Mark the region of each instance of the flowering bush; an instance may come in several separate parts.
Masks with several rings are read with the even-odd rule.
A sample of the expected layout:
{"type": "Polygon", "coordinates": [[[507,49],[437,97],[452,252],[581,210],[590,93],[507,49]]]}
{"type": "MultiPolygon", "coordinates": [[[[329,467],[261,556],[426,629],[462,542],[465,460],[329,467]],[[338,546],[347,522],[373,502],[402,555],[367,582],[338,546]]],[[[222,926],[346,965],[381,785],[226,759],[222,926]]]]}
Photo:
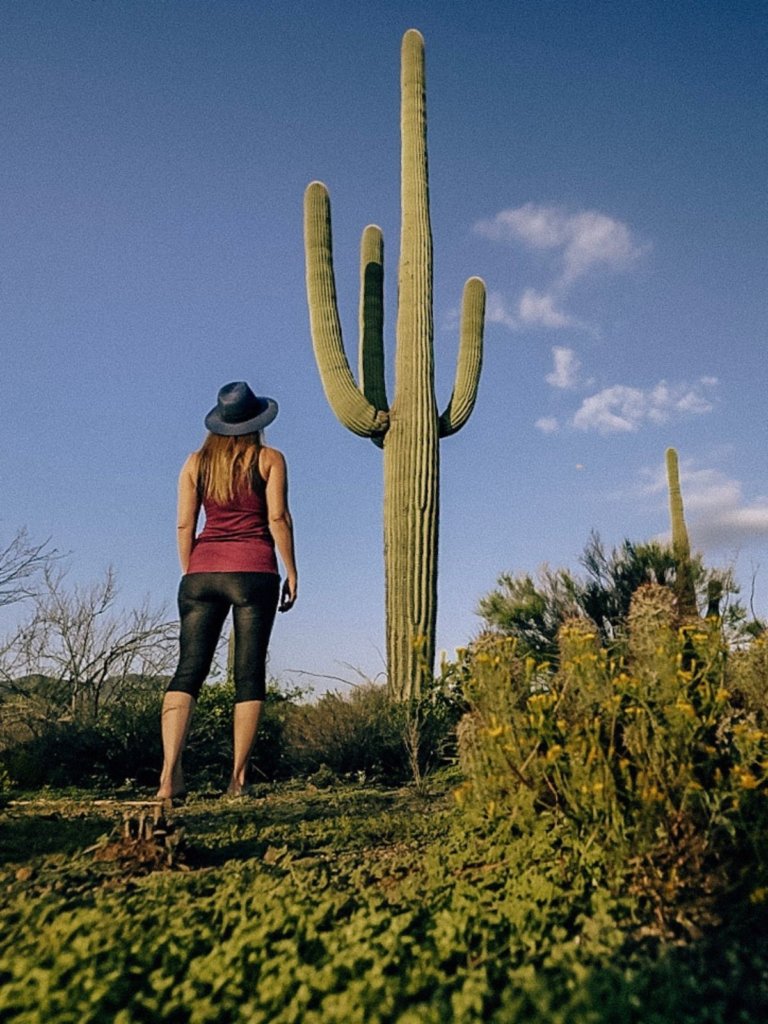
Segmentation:
{"type": "Polygon", "coordinates": [[[649,585],[637,591],[629,617],[629,639],[623,652],[605,650],[589,620],[572,620],[560,630],[558,666],[517,655],[516,640],[503,639],[476,652],[466,691],[471,710],[460,726],[460,752],[468,780],[456,793],[457,799],[490,820],[511,820],[523,827],[532,814],[549,813],[578,839],[583,850],[596,843],[602,848],[604,868],[622,888],[635,892],[663,931],[671,927],[667,912],[671,906],[682,924],[711,912],[719,892],[765,867],[764,841],[768,822],[768,733],[766,729],[766,643],[759,637],[747,650],[729,653],[717,617],[676,625],[672,593],[661,586],[649,585]]]}

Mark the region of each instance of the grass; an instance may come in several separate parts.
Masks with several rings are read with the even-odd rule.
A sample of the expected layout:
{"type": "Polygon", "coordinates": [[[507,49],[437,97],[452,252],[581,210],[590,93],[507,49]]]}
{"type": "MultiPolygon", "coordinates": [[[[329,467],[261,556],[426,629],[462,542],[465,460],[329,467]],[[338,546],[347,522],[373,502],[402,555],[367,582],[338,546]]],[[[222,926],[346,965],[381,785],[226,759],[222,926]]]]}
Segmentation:
{"type": "Polygon", "coordinates": [[[721,926],[686,946],[648,944],[632,933],[625,905],[579,874],[564,886],[558,838],[544,819],[533,834],[488,838],[469,828],[451,796],[458,779],[450,774],[435,777],[429,793],[348,784],[322,790],[298,784],[263,786],[257,796],[231,802],[195,794],[175,815],[188,837],[184,870],[148,870],[147,865],[94,860],[93,845],[105,842],[119,816],[84,793],[30,795],[0,811],[0,1020],[20,1022],[225,1022],[407,1024],[486,1021],[561,1024],[763,1022],[768,1011],[768,916],[761,902],[723,909],[721,926]]]}

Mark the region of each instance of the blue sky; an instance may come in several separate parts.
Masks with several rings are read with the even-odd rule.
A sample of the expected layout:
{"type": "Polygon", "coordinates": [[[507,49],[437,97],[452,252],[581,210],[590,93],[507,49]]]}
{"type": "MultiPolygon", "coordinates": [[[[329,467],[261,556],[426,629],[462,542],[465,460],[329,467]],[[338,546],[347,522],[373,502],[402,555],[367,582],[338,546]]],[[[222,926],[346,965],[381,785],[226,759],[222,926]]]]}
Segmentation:
{"type": "Polygon", "coordinates": [[[592,528],[610,544],[659,536],[667,529],[663,450],[677,446],[691,537],[712,564],[735,564],[746,590],[757,566],[756,611],[768,616],[768,485],[765,450],[768,235],[766,220],[768,13],[759,2],[427,2],[372,4],[302,0],[283,5],[253,2],[0,1],[1,233],[0,542],[21,526],[70,553],[72,580],[91,580],[113,563],[127,606],[149,596],[173,611],[176,586],[175,489],[179,465],[204,436],[202,420],[222,383],[243,378],[282,406],[267,439],[288,456],[301,579],[301,601],[275,627],[271,669],[288,680],[293,670],[356,678],[348,664],[373,677],[383,670],[382,456],[373,445],[344,431],[326,404],[312,356],[305,296],[301,212],[304,187],[319,178],[331,191],[337,285],[348,350],[355,364],[358,244],[364,224],[376,222],[385,230],[388,362],[393,365],[399,214],[399,46],[404,30],[416,26],[426,38],[438,405],[450,395],[457,348],[456,312],[465,278],[482,275],[490,291],[484,367],[476,410],[461,433],[443,442],[438,646],[451,652],[479,627],[474,608],[502,571],[533,570],[542,563],[574,566],[592,528]]]}

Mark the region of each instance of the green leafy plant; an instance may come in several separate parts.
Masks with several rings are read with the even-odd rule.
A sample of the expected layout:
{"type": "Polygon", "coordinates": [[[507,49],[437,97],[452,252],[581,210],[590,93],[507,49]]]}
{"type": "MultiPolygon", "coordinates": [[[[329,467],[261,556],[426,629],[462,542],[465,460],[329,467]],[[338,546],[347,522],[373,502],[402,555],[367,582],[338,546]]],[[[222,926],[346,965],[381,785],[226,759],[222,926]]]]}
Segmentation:
{"type": "Polygon", "coordinates": [[[347,787],[319,790],[277,785],[261,800],[235,806],[219,800],[195,800],[182,812],[191,849],[188,870],[129,874],[115,862],[94,861],[76,842],[93,843],[93,802],[73,799],[26,804],[4,818],[0,841],[0,1017],[11,1024],[55,1024],[66,1021],[166,1022],[243,1020],[253,1024],[443,1024],[505,1024],[516,1019],[536,1024],[731,1024],[762,1024],[768,1004],[764,983],[768,954],[757,938],[767,925],[765,895],[735,903],[726,925],[685,945],[653,947],[632,937],[634,895],[613,893],[600,881],[601,846],[580,853],[568,829],[540,813],[525,830],[474,828],[439,790],[427,801],[407,792],[347,787]],[[48,856],[28,856],[33,825],[40,845],[46,827],[48,856]],[[8,863],[7,833],[29,860],[8,863]]]}

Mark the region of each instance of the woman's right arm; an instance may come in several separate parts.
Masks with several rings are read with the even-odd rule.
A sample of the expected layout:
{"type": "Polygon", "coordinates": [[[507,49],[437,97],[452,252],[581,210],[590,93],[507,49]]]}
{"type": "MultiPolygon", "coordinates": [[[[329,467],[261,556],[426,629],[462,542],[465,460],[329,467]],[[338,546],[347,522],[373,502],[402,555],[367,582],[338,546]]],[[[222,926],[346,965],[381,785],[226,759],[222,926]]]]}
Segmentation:
{"type": "Polygon", "coordinates": [[[288,506],[288,494],[287,471],[284,455],[275,449],[268,449],[268,455],[266,485],[266,497],[269,528],[285,568],[286,576],[282,589],[280,611],[288,611],[297,599],[297,573],[295,558],[292,518],[288,506]]]}
{"type": "Polygon", "coordinates": [[[197,483],[198,458],[197,453],[192,453],[185,462],[180,473],[178,485],[177,538],[179,558],[182,574],[186,574],[194,542],[200,507],[200,500],[197,483]]]}

